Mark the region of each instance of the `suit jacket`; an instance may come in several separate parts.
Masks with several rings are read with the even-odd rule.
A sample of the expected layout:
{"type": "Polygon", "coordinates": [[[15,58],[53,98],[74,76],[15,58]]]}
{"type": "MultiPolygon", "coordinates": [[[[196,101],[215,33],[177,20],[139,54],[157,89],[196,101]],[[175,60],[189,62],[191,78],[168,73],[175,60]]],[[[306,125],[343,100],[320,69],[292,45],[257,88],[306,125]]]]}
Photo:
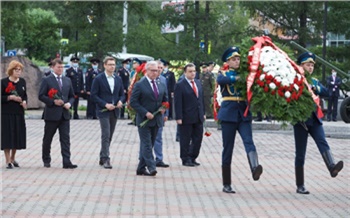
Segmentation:
{"type": "Polygon", "coordinates": [[[333,83],[333,76],[329,76],[327,79],[327,83],[329,96],[333,96],[333,95],[337,97],[339,97],[340,91],[339,93],[340,87],[341,83],[342,85],[342,81],[337,75],[335,78],[334,84],[331,84],[332,81],[333,83]],[[332,90],[335,89],[334,91],[332,90]]]}
{"type": "Polygon", "coordinates": [[[78,72],[75,71],[73,67],[71,67],[66,70],[66,76],[71,79],[72,84],[73,88],[75,94],[79,94],[84,88],[83,73],[81,69],[77,68],[77,70],[78,72]]]}
{"type": "MultiPolygon", "coordinates": [[[[153,113],[157,111],[161,106],[163,102],[168,102],[168,98],[166,94],[166,86],[161,82],[156,80],[159,94],[157,100],[154,95],[153,89],[150,84],[148,80],[145,75],[140,81],[138,81],[135,85],[132,91],[130,101],[130,105],[136,112],[136,125],[139,126],[141,122],[147,119],[146,114],[148,112],[153,113]]],[[[158,113],[153,119],[148,121],[147,126],[151,127],[156,126],[160,127],[163,126],[162,114],[158,113]]]]}
{"type": "MultiPolygon", "coordinates": [[[[120,77],[114,74],[114,87],[113,94],[108,83],[107,78],[104,71],[103,73],[102,73],[98,74],[93,81],[91,91],[91,97],[96,104],[96,111],[97,117],[105,117],[109,116],[109,111],[100,112],[102,111],[100,110],[106,109],[105,106],[108,103],[116,105],[120,100],[123,104],[125,101],[124,88],[120,77]]],[[[116,109],[111,112],[114,112],[116,117],[118,117],[119,113],[119,109],[117,107],[116,109]]]]}
{"type": "Polygon", "coordinates": [[[176,120],[182,119],[182,124],[191,124],[200,122],[204,123],[204,118],[205,110],[204,106],[203,89],[201,84],[199,80],[195,79],[195,83],[197,87],[198,97],[195,94],[191,86],[186,79],[182,79],[176,84],[174,94],[175,112],[176,116],[176,120]]]}
{"type": "Polygon", "coordinates": [[[167,83],[167,87],[169,96],[174,92],[174,88],[176,83],[174,72],[170,71],[165,72],[167,73],[162,74],[166,79],[167,83]]]}
{"type": "Polygon", "coordinates": [[[57,94],[65,103],[69,102],[72,106],[74,102],[74,93],[71,81],[69,78],[61,76],[62,90],[60,90],[57,80],[53,73],[48,76],[43,78],[41,84],[39,92],[39,100],[45,103],[44,120],[49,121],[59,121],[62,117],[66,120],[69,120],[71,115],[69,110],[66,109],[62,106],[56,106],[53,99],[48,96],[48,93],[51,88],[58,90],[57,94]]]}

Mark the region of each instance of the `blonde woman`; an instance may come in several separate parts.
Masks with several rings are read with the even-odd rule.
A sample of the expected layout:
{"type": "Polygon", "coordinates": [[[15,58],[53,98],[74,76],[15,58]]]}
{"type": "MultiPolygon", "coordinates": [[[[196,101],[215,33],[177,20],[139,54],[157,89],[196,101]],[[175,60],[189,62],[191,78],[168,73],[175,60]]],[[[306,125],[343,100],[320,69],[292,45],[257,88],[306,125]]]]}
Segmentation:
{"type": "Polygon", "coordinates": [[[8,77],[2,79],[1,82],[1,148],[4,152],[6,161],[6,168],[11,169],[14,167],[20,167],[15,157],[17,150],[22,149],[26,149],[26,126],[24,116],[24,111],[27,107],[27,102],[26,83],[24,79],[19,77],[23,71],[23,65],[19,62],[14,60],[10,62],[6,73],[8,77]]]}

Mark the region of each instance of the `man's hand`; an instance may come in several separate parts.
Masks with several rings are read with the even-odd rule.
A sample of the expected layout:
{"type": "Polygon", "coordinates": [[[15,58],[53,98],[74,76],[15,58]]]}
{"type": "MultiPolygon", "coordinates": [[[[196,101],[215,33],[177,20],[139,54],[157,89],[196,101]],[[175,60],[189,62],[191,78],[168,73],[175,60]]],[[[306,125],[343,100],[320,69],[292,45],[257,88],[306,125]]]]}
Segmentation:
{"type": "Polygon", "coordinates": [[[59,99],[55,99],[54,102],[54,103],[56,106],[60,106],[64,105],[64,104],[63,100],[59,99]]]}
{"type": "Polygon", "coordinates": [[[65,103],[63,107],[68,110],[71,108],[71,104],[68,102],[66,103],[65,103]]]}
{"type": "Polygon", "coordinates": [[[152,113],[148,112],[146,114],[147,119],[151,120],[152,118],[153,120],[154,116],[152,113]]]}
{"type": "Polygon", "coordinates": [[[168,119],[168,117],[166,116],[164,116],[164,119],[163,119],[165,123],[168,119]]]}
{"type": "Polygon", "coordinates": [[[175,121],[178,123],[176,124],[181,125],[182,124],[182,120],[180,119],[175,121]]]}
{"type": "Polygon", "coordinates": [[[116,108],[122,108],[123,104],[121,101],[118,101],[116,108]]]}
{"type": "Polygon", "coordinates": [[[110,111],[115,109],[116,107],[112,104],[107,103],[105,106],[107,109],[108,110],[110,111]]]}
{"type": "Polygon", "coordinates": [[[90,91],[87,91],[86,94],[89,95],[90,95],[90,91]]]}

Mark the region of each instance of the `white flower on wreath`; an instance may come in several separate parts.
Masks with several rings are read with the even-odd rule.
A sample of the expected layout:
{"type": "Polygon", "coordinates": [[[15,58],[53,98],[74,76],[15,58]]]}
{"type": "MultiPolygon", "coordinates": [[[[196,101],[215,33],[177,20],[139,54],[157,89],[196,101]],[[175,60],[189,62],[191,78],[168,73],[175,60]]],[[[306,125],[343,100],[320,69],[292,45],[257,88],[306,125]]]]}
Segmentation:
{"type": "Polygon", "coordinates": [[[286,99],[287,98],[291,97],[291,93],[288,91],[286,91],[284,95],[285,95],[286,99]]]}
{"type": "MultiPolygon", "coordinates": [[[[289,86],[294,83],[295,76],[298,76],[298,80],[300,77],[300,75],[298,75],[292,66],[284,56],[282,53],[274,49],[270,46],[265,46],[261,49],[260,60],[261,65],[264,65],[263,70],[263,72],[273,77],[278,81],[284,86],[289,86]]],[[[265,77],[265,74],[262,74],[259,79],[263,81],[265,77]]]]}
{"type": "Polygon", "coordinates": [[[269,85],[269,87],[273,90],[275,90],[277,86],[276,85],[275,83],[271,82],[269,85]]]}

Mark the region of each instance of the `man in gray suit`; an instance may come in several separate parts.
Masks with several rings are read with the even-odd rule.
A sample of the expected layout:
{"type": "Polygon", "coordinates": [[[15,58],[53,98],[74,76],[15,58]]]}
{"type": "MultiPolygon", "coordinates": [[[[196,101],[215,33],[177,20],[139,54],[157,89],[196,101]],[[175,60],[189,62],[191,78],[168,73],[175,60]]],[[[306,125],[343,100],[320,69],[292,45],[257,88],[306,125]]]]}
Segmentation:
{"type": "Polygon", "coordinates": [[[136,124],[138,127],[140,142],[140,147],[139,162],[136,174],[138,175],[155,176],[157,173],[155,160],[153,156],[153,148],[158,129],[163,125],[162,114],[164,114],[166,110],[161,108],[160,113],[155,114],[161,107],[163,102],[167,102],[166,89],[165,85],[157,81],[158,73],[158,65],[156,61],[148,61],[145,67],[146,69],[146,75],[139,81],[135,85],[132,92],[130,102],[130,106],[137,112],[136,117],[136,124]],[[149,120],[142,128],[140,125],[144,120],[149,120]],[[146,165],[148,169],[148,173],[146,169],[146,165]]]}
{"type": "Polygon", "coordinates": [[[45,103],[44,115],[43,116],[45,123],[42,151],[42,158],[44,163],[44,167],[50,168],[51,157],[50,154],[52,140],[58,128],[60,134],[61,152],[63,159],[63,168],[68,169],[72,169],[78,166],[71,163],[70,156],[70,119],[71,115],[69,110],[74,102],[74,93],[71,81],[68,77],[62,77],[63,68],[63,62],[59,59],[52,60],[52,68],[54,72],[48,76],[43,78],[39,92],[39,100],[45,103]]]}

